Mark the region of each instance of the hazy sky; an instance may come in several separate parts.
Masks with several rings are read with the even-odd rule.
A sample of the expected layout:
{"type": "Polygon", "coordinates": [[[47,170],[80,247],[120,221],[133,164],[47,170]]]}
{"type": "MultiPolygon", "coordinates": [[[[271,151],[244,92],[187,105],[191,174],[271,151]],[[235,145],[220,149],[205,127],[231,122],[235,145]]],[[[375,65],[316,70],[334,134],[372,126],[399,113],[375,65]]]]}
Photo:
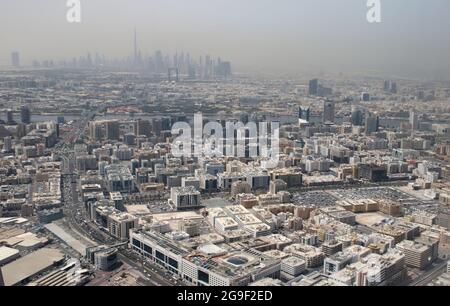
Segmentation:
{"type": "Polygon", "coordinates": [[[369,24],[366,19],[366,0],[82,0],[82,24],[69,24],[66,20],[66,0],[0,0],[0,65],[9,64],[11,51],[19,50],[24,64],[34,59],[60,59],[98,52],[109,57],[126,57],[133,53],[133,29],[137,27],[140,47],[143,54],[151,54],[159,48],[164,52],[187,51],[194,55],[211,54],[233,62],[234,70],[251,70],[306,71],[376,71],[388,74],[430,76],[441,75],[450,76],[450,0],[382,0],[382,24],[369,24]]]}

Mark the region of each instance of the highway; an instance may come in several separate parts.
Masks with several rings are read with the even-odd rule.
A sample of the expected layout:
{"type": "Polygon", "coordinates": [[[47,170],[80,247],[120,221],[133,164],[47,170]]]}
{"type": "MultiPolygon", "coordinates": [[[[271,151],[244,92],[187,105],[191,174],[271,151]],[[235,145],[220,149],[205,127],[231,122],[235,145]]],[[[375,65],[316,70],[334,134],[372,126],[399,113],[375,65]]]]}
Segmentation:
{"type": "MultiPolygon", "coordinates": [[[[93,222],[89,222],[85,211],[78,201],[78,197],[76,188],[76,184],[72,180],[72,175],[66,175],[63,180],[63,193],[65,205],[65,214],[67,222],[78,232],[87,238],[101,244],[112,245],[119,242],[98,228],[93,222]]],[[[144,262],[140,256],[131,250],[123,249],[119,249],[119,259],[130,266],[141,272],[147,279],[150,284],[156,286],[172,286],[177,285],[174,279],[171,278],[169,274],[154,264],[148,262],[144,262]]]]}
{"type": "Polygon", "coordinates": [[[139,255],[132,251],[122,249],[119,253],[119,259],[142,273],[148,278],[150,283],[155,286],[175,286],[180,285],[174,280],[176,279],[171,278],[169,273],[154,264],[148,262],[142,259],[139,255]]]}
{"type": "MultiPolygon", "coordinates": [[[[96,115],[88,116],[81,120],[74,123],[75,126],[70,133],[63,136],[55,151],[61,158],[63,163],[62,172],[62,191],[64,207],[64,211],[66,220],[75,231],[81,234],[85,237],[99,244],[103,244],[110,245],[117,244],[118,241],[100,229],[94,222],[90,221],[86,211],[78,199],[77,180],[77,175],[75,172],[75,155],[73,151],[73,145],[81,136],[85,130],[91,117],[96,115]]],[[[155,286],[174,286],[179,283],[167,272],[159,267],[155,264],[145,261],[136,253],[130,250],[124,249],[119,249],[119,259],[130,266],[139,271],[146,277],[146,283],[155,286]]]]}

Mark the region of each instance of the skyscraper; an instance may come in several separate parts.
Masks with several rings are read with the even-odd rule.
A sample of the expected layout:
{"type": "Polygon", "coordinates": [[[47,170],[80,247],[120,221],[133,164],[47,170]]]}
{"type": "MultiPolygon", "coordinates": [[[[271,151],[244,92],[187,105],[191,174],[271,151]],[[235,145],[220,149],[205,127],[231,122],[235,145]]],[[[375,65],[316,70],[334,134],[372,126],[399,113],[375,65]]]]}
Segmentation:
{"type": "Polygon", "coordinates": [[[16,132],[17,138],[21,139],[22,137],[26,136],[27,132],[27,129],[25,124],[21,123],[19,123],[16,128],[16,132]]]}
{"type": "Polygon", "coordinates": [[[138,62],[138,56],[137,39],[137,32],[135,27],[134,32],[134,65],[137,66],[138,62]]]}
{"type": "Polygon", "coordinates": [[[13,111],[9,109],[9,110],[6,111],[6,121],[8,125],[10,125],[14,124],[14,120],[13,111]]]}
{"type": "Polygon", "coordinates": [[[12,51],[11,58],[11,63],[13,67],[20,67],[20,56],[19,52],[15,51],[13,53],[12,51]]]}
{"type": "Polygon", "coordinates": [[[163,73],[165,69],[164,61],[163,59],[163,55],[161,51],[159,50],[157,51],[156,51],[154,56],[155,66],[155,72],[158,73],[163,73]]]}
{"type": "Polygon", "coordinates": [[[410,111],[410,122],[412,131],[417,131],[419,128],[419,121],[417,113],[413,112],[415,111],[410,111]]]}
{"type": "Polygon", "coordinates": [[[25,105],[23,106],[22,106],[20,110],[21,114],[21,122],[25,124],[27,124],[31,123],[31,117],[30,110],[27,105],[26,107],[25,105]]]}
{"type": "Polygon", "coordinates": [[[309,95],[317,95],[318,93],[318,89],[319,85],[318,83],[318,79],[314,79],[309,81],[309,95]]]}
{"type": "Polygon", "coordinates": [[[148,120],[138,120],[136,126],[136,133],[135,131],[136,136],[141,136],[143,135],[148,137],[151,136],[151,122],[148,120]]]}
{"type": "Polygon", "coordinates": [[[300,106],[299,109],[298,113],[299,115],[299,119],[302,119],[308,122],[310,121],[310,109],[311,108],[307,107],[300,106]]]}
{"type": "Polygon", "coordinates": [[[363,114],[361,110],[357,107],[352,106],[354,107],[352,107],[351,121],[352,125],[357,126],[362,126],[363,124],[363,114]]]}
{"type": "Polygon", "coordinates": [[[12,148],[12,140],[11,136],[6,136],[8,137],[4,137],[4,141],[3,150],[5,152],[11,152],[12,148]]]}
{"type": "Polygon", "coordinates": [[[102,138],[103,136],[102,129],[102,125],[95,121],[91,121],[89,124],[89,128],[90,138],[93,140],[98,140],[102,138]]]}
{"type": "Polygon", "coordinates": [[[396,94],[398,90],[397,89],[397,83],[395,82],[391,82],[390,91],[392,94],[396,94]]]}
{"type": "Polygon", "coordinates": [[[369,113],[366,117],[365,124],[365,131],[366,135],[370,135],[370,134],[378,131],[379,129],[379,117],[373,114],[369,113]]]}
{"type": "Polygon", "coordinates": [[[389,92],[390,90],[390,81],[386,81],[388,80],[384,81],[384,90],[385,92],[389,92]]]}
{"type": "Polygon", "coordinates": [[[326,100],[324,101],[323,118],[323,122],[326,123],[334,123],[335,119],[335,102],[333,101],[326,100]]]}
{"type": "Polygon", "coordinates": [[[120,125],[119,121],[115,120],[110,121],[106,122],[106,138],[109,140],[119,140],[120,134],[120,125]]]}
{"type": "Polygon", "coordinates": [[[394,94],[398,93],[397,92],[397,83],[392,81],[385,81],[384,84],[384,91],[387,92],[394,94]]]}
{"type": "Polygon", "coordinates": [[[231,74],[231,63],[227,61],[225,62],[219,62],[216,68],[216,75],[222,77],[229,77],[231,74]]]}
{"type": "Polygon", "coordinates": [[[368,102],[370,101],[370,94],[366,92],[363,92],[361,95],[361,101],[368,102]]]}

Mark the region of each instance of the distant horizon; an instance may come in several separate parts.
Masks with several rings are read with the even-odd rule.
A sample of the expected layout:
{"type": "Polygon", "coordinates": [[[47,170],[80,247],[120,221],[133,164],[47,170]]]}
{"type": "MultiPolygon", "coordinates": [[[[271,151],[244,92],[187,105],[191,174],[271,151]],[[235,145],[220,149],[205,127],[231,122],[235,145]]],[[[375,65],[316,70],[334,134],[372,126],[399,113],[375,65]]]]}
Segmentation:
{"type": "MultiPolygon", "coordinates": [[[[366,71],[334,71],[299,69],[286,70],[281,68],[277,71],[273,69],[266,69],[268,70],[253,68],[241,68],[232,66],[234,76],[241,75],[247,75],[250,77],[258,76],[263,77],[288,78],[294,77],[301,78],[308,80],[316,78],[321,79],[325,79],[340,75],[350,78],[357,77],[362,77],[377,78],[381,80],[391,79],[394,80],[415,81],[424,82],[431,81],[446,82],[450,82],[450,77],[440,76],[414,75],[404,75],[379,71],[368,70],[366,71]]],[[[14,67],[10,65],[0,65],[0,72],[21,71],[65,69],[76,69],[81,70],[90,68],[78,68],[64,67],[55,65],[55,67],[33,67],[32,62],[26,65],[23,64],[19,67],[14,67]]],[[[119,71],[123,71],[123,68],[110,66],[106,66],[103,68],[119,71]]],[[[145,69],[136,69],[135,72],[145,72],[145,69]]],[[[125,60],[125,58],[113,59],[111,60],[125,60]]],[[[50,60],[51,59],[45,59],[41,61],[50,60]]],[[[93,67],[89,69],[97,69],[93,67]]]]}
{"type": "Polygon", "coordinates": [[[126,58],[133,55],[134,28],[138,33],[138,45],[143,55],[150,54],[157,50],[171,54],[190,51],[195,56],[210,54],[232,62],[235,71],[247,73],[290,74],[300,72],[351,73],[393,75],[416,79],[450,79],[450,41],[445,39],[450,23],[446,15],[450,8],[450,2],[443,0],[410,0],[382,1],[382,23],[372,24],[366,21],[367,0],[347,0],[345,4],[332,0],[285,0],[275,3],[269,0],[226,1],[222,0],[194,0],[190,1],[174,0],[136,0],[127,4],[119,0],[82,0],[82,22],[78,24],[68,23],[66,19],[66,1],[52,0],[40,0],[38,4],[30,0],[18,0],[0,4],[0,34],[2,41],[0,48],[0,66],[9,66],[12,51],[19,51],[23,65],[30,65],[33,60],[62,60],[97,52],[111,58],[126,58]]]}

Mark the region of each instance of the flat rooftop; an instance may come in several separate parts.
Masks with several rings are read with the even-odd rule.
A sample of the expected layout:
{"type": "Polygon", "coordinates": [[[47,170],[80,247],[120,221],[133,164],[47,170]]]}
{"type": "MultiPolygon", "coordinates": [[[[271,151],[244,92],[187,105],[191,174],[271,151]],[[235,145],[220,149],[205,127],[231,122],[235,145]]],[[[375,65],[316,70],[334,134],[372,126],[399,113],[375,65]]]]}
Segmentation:
{"type": "Polygon", "coordinates": [[[376,224],[381,222],[386,219],[389,219],[390,217],[377,212],[373,212],[375,213],[368,213],[356,214],[356,222],[359,224],[364,225],[370,227],[376,224]]]}
{"type": "Polygon", "coordinates": [[[190,220],[203,219],[203,217],[199,214],[193,211],[186,211],[184,212],[173,212],[163,213],[153,214],[153,220],[157,222],[168,221],[168,222],[173,221],[186,220],[190,220]]]}
{"type": "Polygon", "coordinates": [[[151,212],[147,206],[148,205],[125,205],[125,208],[127,212],[133,215],[146,215],[151,213],[151,212]]]}
{"type": "Polygon", "coordinates": [[[5,284],[5,286],[12,286],[16,285],[25,280],[47,269],[56,264],[64,259],[64,254],[60,251],[56,249],[44,248],[39,250],[31,253],[8,264],[2,267],[2,271],[5,284]]]}
{"type": "Polygon", "coordinates": [[[86,248],[93,246],[97,245],[93,241],[91,244],[87,244],[88,241],[85,238],[82,242],[81,240],[76,238],[63,228],[58,225],[54,223],[49,223],[51,224],[46,224],[45,227],[47,229],[55,235],[62,240],[68,245],[82,255],[86,255],[86,248]]]}
{"type": "Polygon", "coordinates": [[[3,246],[1,247],[0,248],[0,263],[4,263],[3,262],[8,260],[13,257],[18,256],[19,252],[19,251],[13,248],[5,247],[7,246],[3,246]]]}

